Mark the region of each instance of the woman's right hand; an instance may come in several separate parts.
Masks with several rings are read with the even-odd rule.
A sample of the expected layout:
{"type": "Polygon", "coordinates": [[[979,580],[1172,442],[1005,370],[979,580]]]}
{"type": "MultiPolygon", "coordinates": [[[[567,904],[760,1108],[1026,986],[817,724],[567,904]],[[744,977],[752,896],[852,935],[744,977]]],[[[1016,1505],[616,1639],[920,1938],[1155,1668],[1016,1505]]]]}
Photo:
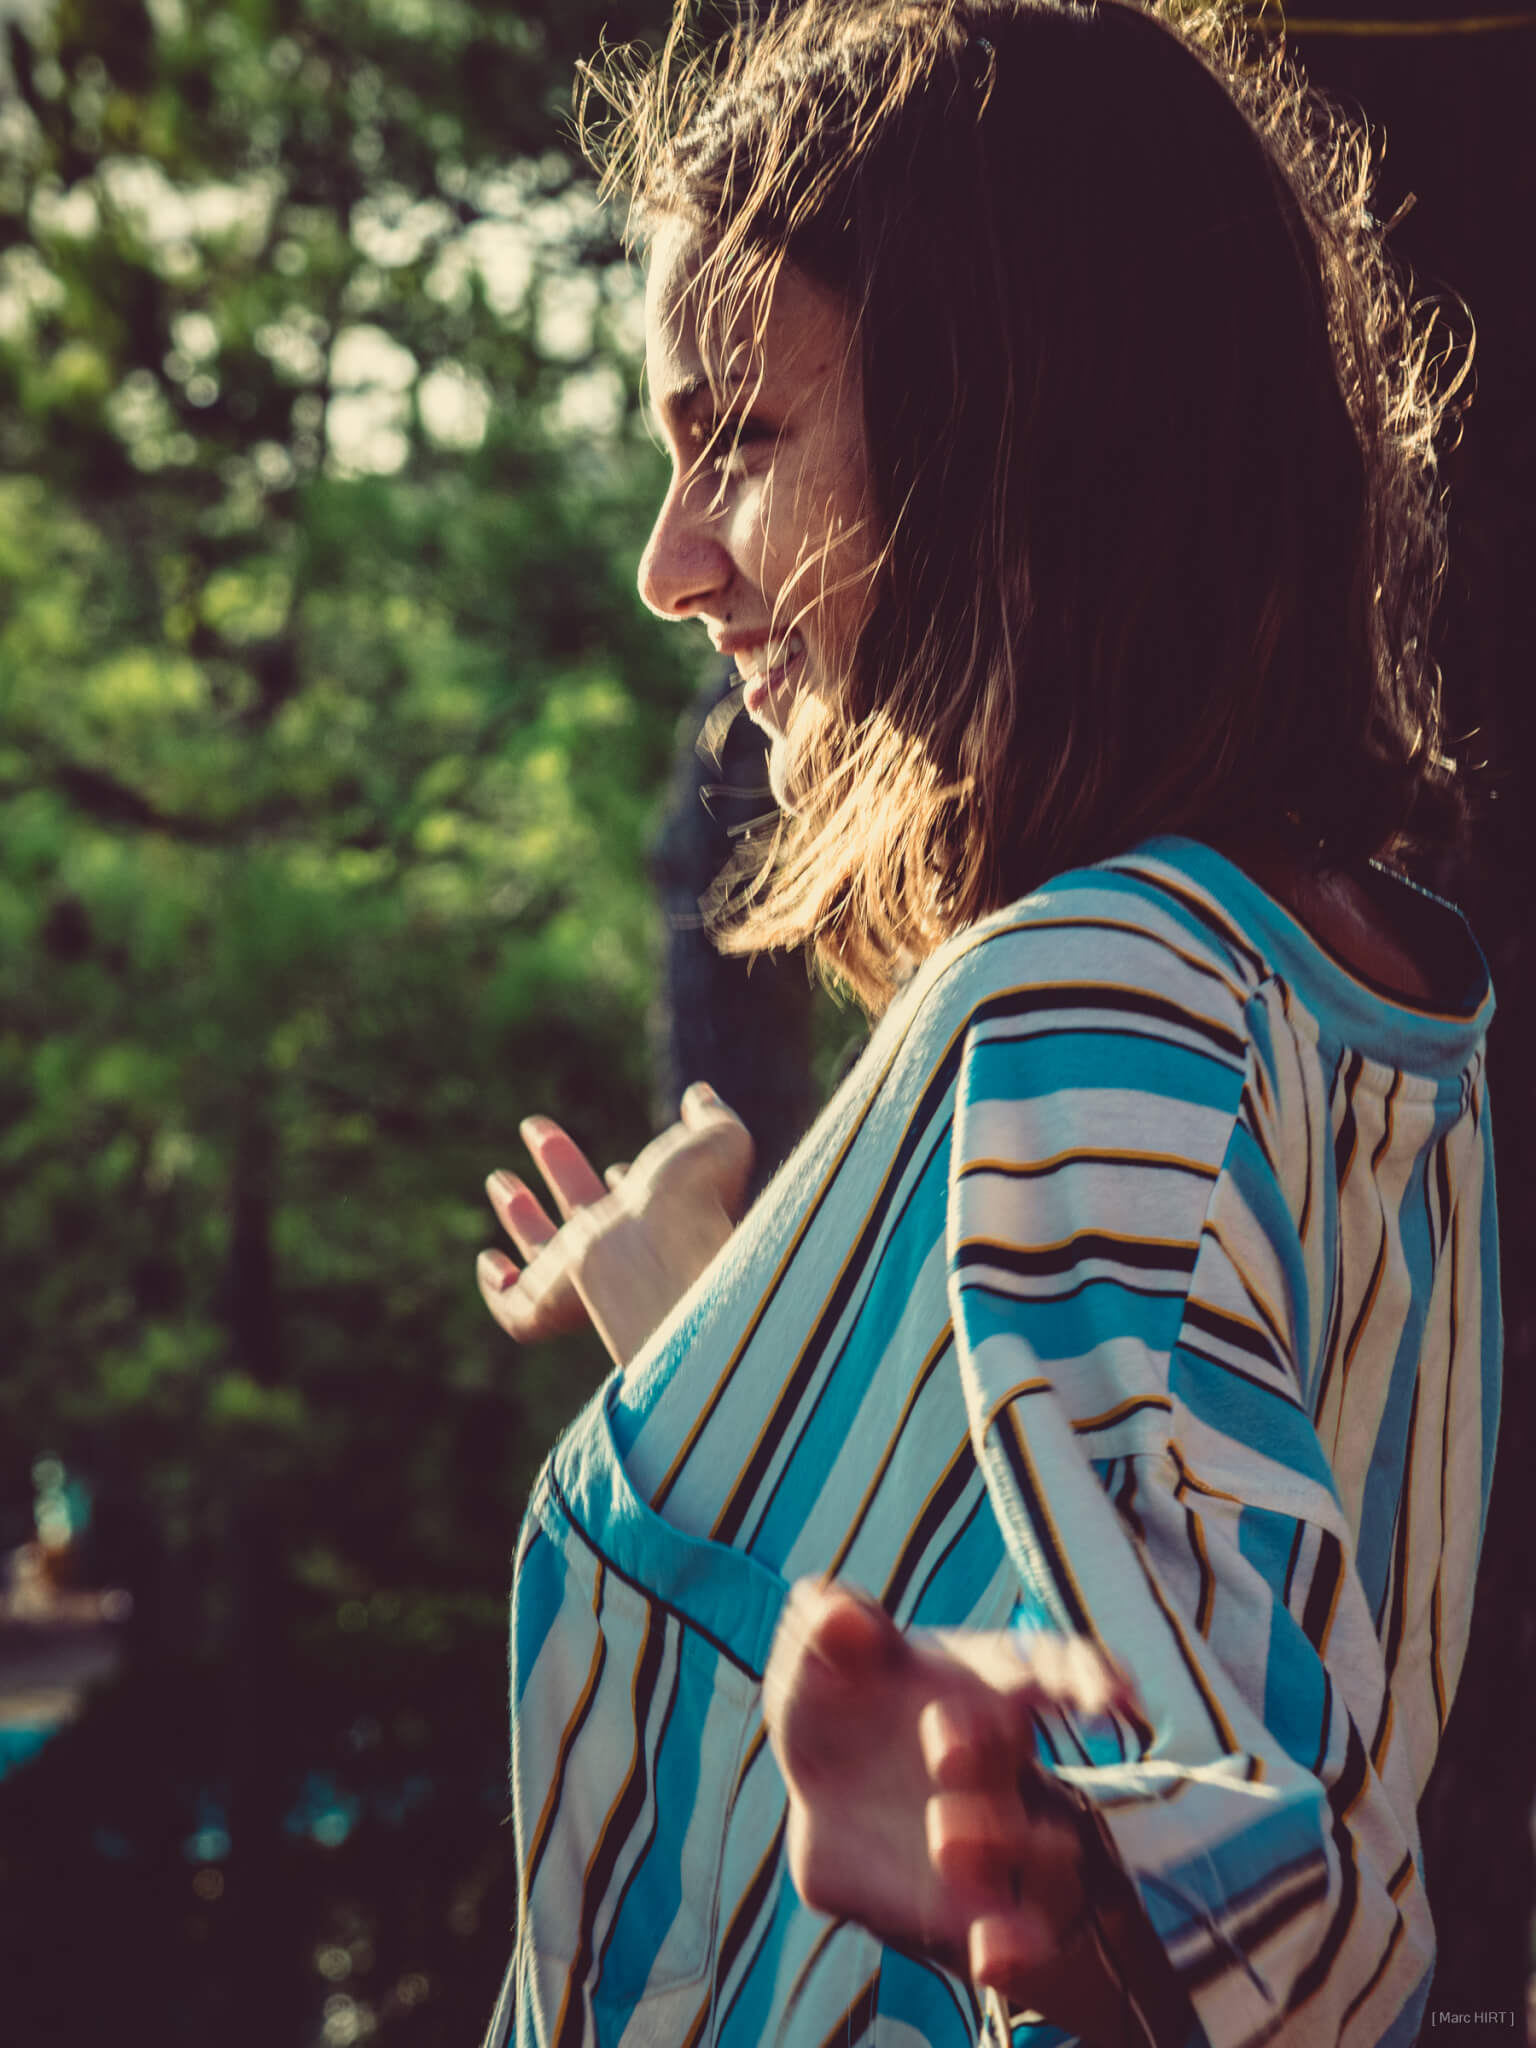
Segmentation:
{"type": "Polygon", "coordinates": [[[600,1178],[573,1140],[547,1117],[529,1117],[520,1128],[563,1221],[557,1225],[527,1185],[511,1173],[492,1173],[486,1185],[492,1208],[523,1259],[520,1267],[499,1250],[480,1253],[477,1282],[494,1319],[520,1343],[592,1325],[617,1363],[626,1364],[726,1242],[744,1209],[754,1146],[745,1126],[705,1083],[695,1083],[682,1098],[680,1120],[648,1145],[628,1167],[612,1167],[600,1178]]]}

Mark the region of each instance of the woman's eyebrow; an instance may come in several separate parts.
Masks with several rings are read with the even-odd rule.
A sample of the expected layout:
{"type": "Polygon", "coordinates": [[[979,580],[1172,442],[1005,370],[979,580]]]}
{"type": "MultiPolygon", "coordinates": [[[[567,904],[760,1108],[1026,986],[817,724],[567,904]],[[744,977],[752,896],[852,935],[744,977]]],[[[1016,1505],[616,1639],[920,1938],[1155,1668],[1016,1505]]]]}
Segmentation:
{"type": "Polygon", "coordinates": [[[686,379],[658,396],[655,401],[655,408],[659,418],[668,429],[680,435],[692,424],[706,402],[713,409],[714,397],[708,379],[701,374],[686,379]]]}

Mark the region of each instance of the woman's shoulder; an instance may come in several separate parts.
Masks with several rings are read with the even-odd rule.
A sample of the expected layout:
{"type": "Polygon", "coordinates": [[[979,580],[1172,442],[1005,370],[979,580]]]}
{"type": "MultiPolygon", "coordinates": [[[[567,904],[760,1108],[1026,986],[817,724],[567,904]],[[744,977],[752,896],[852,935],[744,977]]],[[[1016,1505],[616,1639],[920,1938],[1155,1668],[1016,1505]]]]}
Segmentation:
{"type": "Polygon", "coordinates": [[[1453,961],[1428,1001],[1372,979],[1357,960],[1330,948],[1328,932],[1270,893],[1255,877],[1207,844],[1163,836],[1093,865],[1066,871],[955,936],[924,970],[931,998],[949,1012],[1023,999],[1071,1013],[1090,983],[1100,1001],[1118,989],[1123,1009],[1159,1028],[1174,1007],[1218,1025],[1239,1047],[1255,1029],[1266,1034],[1277,1027],[1338,1059],[1353,1051],[1380,1068],[1443,1085],[1480,1058],[1494,1004],[1486,967],[1458,911],[1398,878],[1380,873],[1373,884],[1423,920],[1439,921],[1442,956],[1453,961]]]}
{"type": "Polygon", "coordinates": [[[1021,999],[1065,1014],[1119,1000],[1129,1016],[1166,1017],[1171,1008],[1186,1008],[1235,1030],[1248,1000],[1267,975],[1267,962],[1235,916],[1199,876],[1196,863],[1170,856],[1175,849],[1153,844],[1090,866],[1068,870],[960,932],[930,961],[923,973],[928,1001],[971,1011],[1021,999]]]}

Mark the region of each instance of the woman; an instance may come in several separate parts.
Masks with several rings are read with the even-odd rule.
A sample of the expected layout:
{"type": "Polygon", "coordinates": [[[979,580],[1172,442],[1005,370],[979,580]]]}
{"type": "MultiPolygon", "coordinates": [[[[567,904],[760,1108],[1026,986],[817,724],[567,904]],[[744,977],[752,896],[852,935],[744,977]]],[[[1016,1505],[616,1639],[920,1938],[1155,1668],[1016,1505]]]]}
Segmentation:
{"type": "Polygon", "coordinates": [[[609,1189],[544,1119],[524,1129],[566,1221],[505,1175],[491,1193],[527,1267],[483,1255],[486,1300],[523,1337],[589,1313],[622,1369],[562,1440],[534,1491],[513,1592],[513,1777],[523,1912],[492,2042],[972,2042],[983,2025],[1022,2041],[1409,2039],[1434,1958],[1414,1816],[1462,1661],[1496,1425],[1499,1324],[1484,1045],[1492,992],[1460,917],[1396,872],[1405,848],[1445,840],[1460,818],[1424,636],[1442,564],[1427,356],[1366,208],[1364,148],[1275,62],[1249,69],[1187,10],[942,0],[807,0],[707,69],[668,55],[622,101],[616,156],[648,248],[648,383],[675,470],[640,572],[644,600],[736,656],[746,711],[768,731],[786,823],[767,868],[735,881],[727,942],[746,949],[808,940],[880,1018],[867,1052],[782,1173],[740,1221],[745,1134],[706,1094],[609,1189]]]}

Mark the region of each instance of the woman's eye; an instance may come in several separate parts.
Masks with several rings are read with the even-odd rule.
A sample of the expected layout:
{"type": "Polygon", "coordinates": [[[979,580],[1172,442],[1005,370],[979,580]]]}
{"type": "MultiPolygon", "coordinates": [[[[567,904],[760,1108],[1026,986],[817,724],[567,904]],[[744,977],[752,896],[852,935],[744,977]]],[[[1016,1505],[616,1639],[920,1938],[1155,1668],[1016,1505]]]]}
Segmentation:
{"type": "Polygon", "coordinates": [[[714,475],[723,480],[745,474],[750,453],[755,448],[772,445],[777,437],[777,429],[763,422],[749,418],[739,422],[724,422],[717,425],[709,436],[703,458],[714,475]]]}

